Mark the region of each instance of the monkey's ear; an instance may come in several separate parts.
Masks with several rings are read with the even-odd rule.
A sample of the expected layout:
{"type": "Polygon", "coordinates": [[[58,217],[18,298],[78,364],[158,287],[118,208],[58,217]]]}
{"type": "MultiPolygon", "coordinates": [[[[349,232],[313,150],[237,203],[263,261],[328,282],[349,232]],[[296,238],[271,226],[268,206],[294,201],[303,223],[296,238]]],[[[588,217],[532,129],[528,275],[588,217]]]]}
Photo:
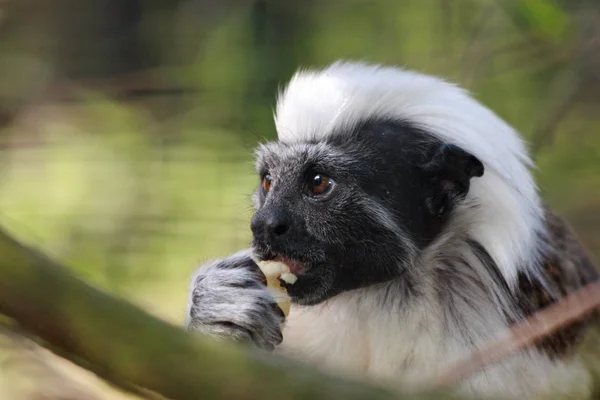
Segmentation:
{"type": "Polygon", "coordinates": [[[453,204],[456,199],[463,199],[468,193],[470,186],[470,180],[475,177],[481,177],[484,173],[484,167],[480,160],[458,146],[448,144],[444,144],[435,149],[429,160],[423,167],[432,180],[434,186],[432,195],[428,200],[427,205],[431,213],[436,216],[441,216],[449,212],[453,204]]]}

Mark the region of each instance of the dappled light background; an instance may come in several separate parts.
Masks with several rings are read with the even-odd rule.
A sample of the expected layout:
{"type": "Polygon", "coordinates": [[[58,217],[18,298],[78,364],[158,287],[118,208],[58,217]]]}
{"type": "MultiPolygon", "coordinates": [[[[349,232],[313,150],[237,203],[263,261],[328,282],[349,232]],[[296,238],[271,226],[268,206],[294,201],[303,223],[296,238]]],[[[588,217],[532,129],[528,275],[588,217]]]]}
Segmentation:
{"type": "MultiPolygon", "coordinates": [[[[322,66],[341,58],[400,65],[457,81],[523,133],[529,142],[539,168],[535,173],[545,200],[570,221],[596,260],[600,259],[600,2],[589,0],[349,0],[345,1],[287,0],[154,1],[150,0],[0,0],[0,224],[18,238],[65,264],[83,279],[127,299],[176,324],[182,324],[190,273],[200,261],[222,256],[249,244],[250,194],[257,182],[253,167],[253,147],[260,141],[276,138],[271,116],[277,91],[299,66],[322,66]]],[[[18,383],[9,376],[29,376],[37,372],[20,373],[10,353],[0,351],[0,398],[29,398],[35,385],[18,383]]],[[[102,391],[82,398],[112,398],[119,395],[102,391]]],[[[65,383],[76,375],[62,374],[65,383]]],[[[14,344],[7,333],[3,342],[14,344]]]]}

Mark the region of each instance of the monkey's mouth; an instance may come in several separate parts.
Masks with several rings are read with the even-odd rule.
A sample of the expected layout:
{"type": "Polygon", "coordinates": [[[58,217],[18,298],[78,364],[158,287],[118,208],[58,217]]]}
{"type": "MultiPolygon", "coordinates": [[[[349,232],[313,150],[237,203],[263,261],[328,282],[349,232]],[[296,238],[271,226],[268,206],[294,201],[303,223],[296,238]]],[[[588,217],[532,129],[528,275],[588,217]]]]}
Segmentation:
{"type": "Polygon", "coordinates": [[[286,265],[289,269],[290,273],[296,276],[300,276],[306,273],[310,266],[305,262],[300,260],[287,257],[282,255],[278,255],[273,253],[261,257],[263,261],[274,261],[279,262],[286,265]]]}
{"type": "Polygon", "coordinates": [[[266,246],[259,242],[255,242],[254,245],[255,253],[261,261],[272,261],[279,262],[286,265],[289,269],[289,272],[297,276],[304,275],[310,268],[311,263],[302,257],[289,252],[285,252],[275,251],[268,246],[266,246]]]}
{"type": "Polygon", "coordinates": [[[304,254],[287,250],[277,251],[263,243],[256,241],[253,244],[256,257],[261,261],[273,261],[285,264],[291,274],[295,275],[297,279],[292,283],[285,279],[279,279],[281,287],[285,288],[293,303],[307,305],[316,304],[325,299],[325,295],[328,289],[331,285],[331,270],[328,266],[328,261],[319,258],[314,250],[311,254],[304,254]]]}

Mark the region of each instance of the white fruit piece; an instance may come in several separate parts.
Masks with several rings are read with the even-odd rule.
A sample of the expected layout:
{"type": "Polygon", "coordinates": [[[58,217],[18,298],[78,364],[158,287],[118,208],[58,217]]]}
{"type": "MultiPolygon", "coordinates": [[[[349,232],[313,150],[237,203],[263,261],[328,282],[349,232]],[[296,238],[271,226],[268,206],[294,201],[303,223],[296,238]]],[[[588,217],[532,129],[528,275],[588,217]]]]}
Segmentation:
{"type": "Polygon", "coordinates": [[[293,285],[297,280],[297,276],[291,273],[287,272],[283,273],[282,273],[280,277],[282,280],[288,284],[293,285]]]}
{"type": "Polygon", "coordinates": [[[277,261],[260,261],[255,259],[255,261],[267,279],[267,287],[273,296],[278,305],[287,317],[289,314],[291,306],[291,300],[285,288],[281,287],[279,279],[281,278],[283,281],[289,284],[294,284],[298,278],[289,271],[289,267],[285,264],[277,261]]]}

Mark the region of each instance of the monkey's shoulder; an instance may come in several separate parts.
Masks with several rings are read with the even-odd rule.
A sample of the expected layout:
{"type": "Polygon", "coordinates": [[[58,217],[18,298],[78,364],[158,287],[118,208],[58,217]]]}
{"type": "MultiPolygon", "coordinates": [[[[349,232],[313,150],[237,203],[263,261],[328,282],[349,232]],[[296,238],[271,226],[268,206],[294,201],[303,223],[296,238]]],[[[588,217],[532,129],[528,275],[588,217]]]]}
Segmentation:
{"type": "MultiPolygon", "coordinates": [[[[524,273],[519,275],[518,286],[518,301],[526,317],[557,302],[562,298],[599,279],[598,270],[585,249],[567,222],[546,207],[546,220],[548,236],[545,240],[548,250],[544,255],[541,274],[544,283],[539,279],[527,277],[524,273]]],[[[594,312],[564,327],[538,344],[538,348],[552,357],[561,357],[568,356],[582,339],[590,323],[600,317],[599,312],[594,312]]]]}

